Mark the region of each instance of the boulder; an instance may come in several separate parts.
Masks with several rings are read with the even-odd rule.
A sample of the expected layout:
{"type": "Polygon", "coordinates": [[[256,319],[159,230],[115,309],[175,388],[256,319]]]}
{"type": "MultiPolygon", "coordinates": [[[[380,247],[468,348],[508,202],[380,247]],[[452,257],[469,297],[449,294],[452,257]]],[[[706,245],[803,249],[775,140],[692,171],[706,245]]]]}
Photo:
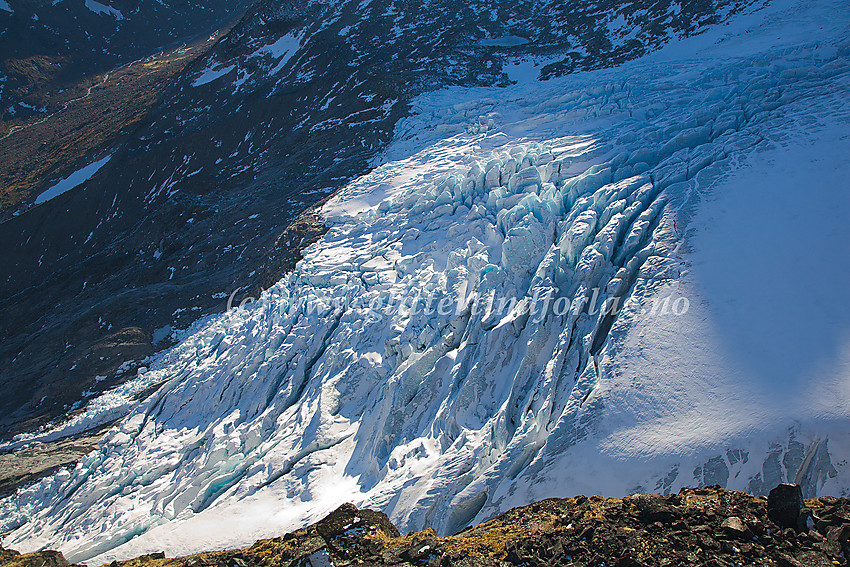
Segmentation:
{"type": "Polygon", "coordinates": [[[780,484],[769,492],[767,506],[768,518],[776,524],[784,528],[798,528],[798,521],[804,506],[802,491],[799,485],[795,484],[780,484]]]}
{"type": "Polygon", "coordinates": [[[727,535],[738,538],[742,537],[746,537],[749,531],[745,523],[738,516],[732,516],[723,520],[721,527],[727,535]]]}
{"type": "Polygon", "coordinates": [[[396,537],[400,535],[398,530],[384,513],[367,509],[360,510],[352,504],[348,503],[342,505],[328,516],[316,524],[316,532],[326,540],[338,536],[355,533],[373,533],[380,530],[390,537],[396,537]]]}
{"type": "Polygon", "coordinates": [[[637,508],[639,512],[639,517],[643,522],[648,523],[659,522],[663,524],[670,523],[678,519],[681,515],[679,511],[668,503],[663,496],[641,494],[630,498],[637,508]]]}

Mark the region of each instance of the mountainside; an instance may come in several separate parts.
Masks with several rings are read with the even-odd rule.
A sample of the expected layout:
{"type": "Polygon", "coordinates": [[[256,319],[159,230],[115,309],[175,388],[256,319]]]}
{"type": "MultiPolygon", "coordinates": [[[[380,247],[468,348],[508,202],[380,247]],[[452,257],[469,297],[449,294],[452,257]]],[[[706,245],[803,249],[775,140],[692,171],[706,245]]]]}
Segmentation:
{"type": "Polygon", "coordinates": [[[48,113],[57,109],[51,95],[84,77],[98,74],[149,55],[159,49],[195,36],[216,31],[224,21],[238,17],[250,4],[246,0],[201,2],[182,0],[166,0],[154,2],[132,2],[124,0],[59,0],[48,2],[27,2],[23,0],[7,0],[0,4],[0,107],[4,127],[17,118],[48,113]]]}
{"type": "MultiPolygon", "coordinates": [[[[665,0],[646,7],[639,2],[567,3],[542,2],[350,1],[332,2],[261,2],[212,46],[202,45],[203,58],[195,59],[177,76],[157,77],[158,99],[136,123],[123,116],[110,119],[113,124],[133,123],[113,136],[87,135],[86,140],[106,138],[27,182],[25,191],[0,212],[0,241],[7,243],[0,269],[0,434],[7,438],[58,418],[91,397],[133,376],[142,359],[174,342],[170,330],[185,328],[201,315],[222,311],[233,292],[237,303],[274,283],[299,259],[299,249],[322,234],[321,224],[307,222],[293,233],[284,233],[298,215],[373,167],[416,95],[446,86],[507,85],[523,57],[552,56],[538,72],[542,78],[613,65],[641,55],[678,36],[695,33],[740,11],[749,2],[731,1],[681,3],[665,0]],[[62,193],[84,179],[84,185],[62,193]]],[[[80,26],[88,25],[82,15],[129,32],[131,10],[122,21],[66,0],[45,10],[81,9],[80,26]]],[[[12,133],[1,145],[12,157],[22,150],[12,142],[39,139],[32,129],[12,133]]],[[[176,15],[194,13],[188,4],[142,5],[138,25],[144,28],[144,10],[172,9],[176,15]]],[[[25,175],[42,157],[35,149],[32,158],[7,167],[25,175]]],[[[128,87],[131,99],[145,97],[150,86],[128,87]]],[[[75,130],[56,144],[58,153],[72,143],[75,130]]],[[[14,4],[11,18],[28,18],[30,13],[14,4]]],[[[92,42],[111,38],[89,32],[92,42]]],[[[7,184],[18,187],[20,179],[12,175],[7,184]]],[[[118,103],[108,99],[101,105],[106,110],[118,103]]]]}
{"type": "MultiPolygon", "coordinates": [[[[24,551],[58,547],[70,561],[94,564],[165,550],[171,555],[244,545],[317,520],[346,501],[382,510],[403,531],[431,528],[443,536],[532,501],[584,492],[616,496],[715,484],[762,495],[782,481],[797,482],[806,498],[845,495],[849,488],[850,351],[847,302],[850,195],[850,6],[840,0],[779,0],[767,6],[728,7],[726,22],[645,55],[654,36],[638,10],[605,19],[609,45],[582,30],[575,6],[517,4],[512,13],[436,3],[384,5],[366,0],[358,4],[261,5],[174,82],[135,140],[120,148],[81,191],[60,195],[77,236],[50,245],[63,278],[95,281],[101,256],[84,259],[83,235],[126,261],[109,256],[109,278],[79,296],[124,311],[131,295],[149,325],[180,325],[171,316],[236,299],[230,277],[253,287],[286,271],[280,251],[298,249],[301,235],[277,237],[302,208],[325,198],[308,230],[316,240],[295,267],[250,303],[199,320],[124,384],[94,399],[80,414],[55,428],[6,443],[7,450],[61,437],[124,417],[73,470],[62,470],[0,501],[2,544],[24,551]],[[109,287],[124,290],[122,300],[101,295],[109,287]],[[551,41],[572,51],[535,49],[551,41]]],[[[25,267],[35,252],[22,245],[13,277],[21,289],[35,284],[39,271],[25,267]]],[[[84,306],[53,306],[60,322],[84,306]]],[[[669,4],[663,22],[675,21],[685,7],[669,4]]]]}
{"type": "MultiPolygon", "coordinates": [[[[124,360],[143,357],[151,343],[137,324],[109,333],[109,324],[92,328],[91,323],[107,314],[88,298],[84,297],[51,254],[56,242],[72,238],[77,221],[86,222],[86,212],[63,206],[63,194],[83,183],[114,157],[115,149],[128,141],[149,109],[156,105],[165,87],[194,59],[206,51],[246,10],[249,1],[192,3],[178,0],[129,4],[73,0],[38,3],[13,0],[0,3],[0,208],[0,231],[4,245],[0,292],[0,335],[5,345],[0,354],[0,384],[4,392],[0,406],[0,436],[30,430],[82,403],[82,392],[92,388],[99,391],[95,377],[112,374],[124,360]],[[80,316],[88,311],[96,315],[92,321],[80,316]],[[27,261],[21,261],[20,248],[26,247],[27,261]],[[21,269],[35,277],[19,279],[21,269]],[[71,348],[67,339],[73,335],[77,347],[71,348]]],[[[106,278],[121,259],[113,256],[112,261],[91,274],[106,278]]],[[[88,246],[84,255],[109,255],[107,248],[88,246]]]]}

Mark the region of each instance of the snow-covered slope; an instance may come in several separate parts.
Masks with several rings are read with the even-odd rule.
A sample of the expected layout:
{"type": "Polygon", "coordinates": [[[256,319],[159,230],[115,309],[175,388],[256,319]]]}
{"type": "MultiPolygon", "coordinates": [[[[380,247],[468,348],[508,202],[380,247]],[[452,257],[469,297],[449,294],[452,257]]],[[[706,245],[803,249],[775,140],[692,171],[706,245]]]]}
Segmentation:
{"type": "MultiPolygon", "coordinates": [[[[716,483],[761,493],[785,478],[800,482],[808,493],[845,494],[849,487],[850,319],[843,295],[850,281],[846,255],[850,206],[850,8],[844,1],[783,2],[619,68],[503,88],[451,89],[419,97],[415,115],[401,124],[383,165],[351,185],[324,208],[332,228],[289,275],[253,303],[197,325],[186,339],[156,361],[140,380],[165,384],[139,406],[74,471],[63,471],[0,502],[0,531],[14,529],[2,543],[19,549],[60,548],[71,561],[96,563],[162,549],[171,554],[248,543],[320,517],[343,501],[381,508],[404,530],[431,526],[446,534],[531,499],[580,493],[620,494],[716,483]]],[[[110,408],[105,402],[80,420],[89,423],[110,408]]]]}

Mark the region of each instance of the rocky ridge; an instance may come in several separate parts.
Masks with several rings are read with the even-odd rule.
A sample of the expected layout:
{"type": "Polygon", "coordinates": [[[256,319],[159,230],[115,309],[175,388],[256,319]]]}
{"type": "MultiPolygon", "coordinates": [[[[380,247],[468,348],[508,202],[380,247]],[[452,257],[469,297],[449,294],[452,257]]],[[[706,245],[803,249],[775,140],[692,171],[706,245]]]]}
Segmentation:
{"type": "Polygon", "coordinates": [[[98,443],[105,433],[112,424],[95,430],[90,433],[63,439],[47,443],[37,443],[22,450],[0,454],[0,498],[13,493],[18,487],[25,486],[53,473],[62,468],[71,466],[97,447],[98,443]]]}
{"type": "MultiPolygon", "coordinates": [[[[798,484],[780,484],[765,499],[716,487],[685,489],[674,495],[639,494],[620,499],[595,496],[545,500],[512,510],[479,525],[444,538],[430,529],[402,536],[384,513],[345,504],[317,523],[277,538],[261,540],[248,548],[204,553],[171,559],[160,553],[149,554],[131,560],[111,563],[108,567],[329,567],[372,566],[427,567],[519,566],[530,567],[557,565],[569,566],[656,567],[687,565],[710,567],[749,565],[790,567],[846,565],[850,556],[850,499],[830,497],[804,500],[798,484]]],[[[70,565],[58,551],[44,551],[22,555],[0,547],[0,567],[65,567],[70,565]]]]}

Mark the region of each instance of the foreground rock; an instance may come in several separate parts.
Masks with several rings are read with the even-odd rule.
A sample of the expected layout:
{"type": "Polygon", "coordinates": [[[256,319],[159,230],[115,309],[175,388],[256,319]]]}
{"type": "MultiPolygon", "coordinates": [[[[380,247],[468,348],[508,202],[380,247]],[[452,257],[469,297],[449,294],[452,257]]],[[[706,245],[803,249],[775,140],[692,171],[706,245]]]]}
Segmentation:
{"type": "Polygon", "coordinates": [[[784,528],[795,528],[801,531],[805,529],[806,516],[803,512],[804,508],[804,501],[802,492],[800,486],[793,484],[780,484],[769,492],[768,499],[768,517],[778,525],[784,528]]]}
{"type": "MultiPolygon", "coordinates": [[[[788,567],[847,565],[850,554],[850,499],[827,497],[802,501],[795,513],[788,504],[787,494],[796,494],[795,485],[782,485],[769,500],[718,488],[686,489],[675,495],[637,495],[623,499],[579,496],[567,499],[550,499],[512,510],[479,526],[467,528],[454,536],[440,537],[431,530],[401,536],[385,514],[346,504],[316,524],[278,538],[263,540],[246,549],[204,553],[180,558],[166,558],[161,552],[122,562],[113,562],[109,567],[253,567],[266,566],[307,567],[346,567],[354,565],[392,565],[403,567],[541,566],[546,565],[635,567],[765,565],[788,567]],[[767,512],[781,504],[787,518],[806,518],[796,529],[778,526],[767,512]]],[[[0,548],[0,567],[63,567],[69,564],[55,550],[23,555],[0,548]]]]}

